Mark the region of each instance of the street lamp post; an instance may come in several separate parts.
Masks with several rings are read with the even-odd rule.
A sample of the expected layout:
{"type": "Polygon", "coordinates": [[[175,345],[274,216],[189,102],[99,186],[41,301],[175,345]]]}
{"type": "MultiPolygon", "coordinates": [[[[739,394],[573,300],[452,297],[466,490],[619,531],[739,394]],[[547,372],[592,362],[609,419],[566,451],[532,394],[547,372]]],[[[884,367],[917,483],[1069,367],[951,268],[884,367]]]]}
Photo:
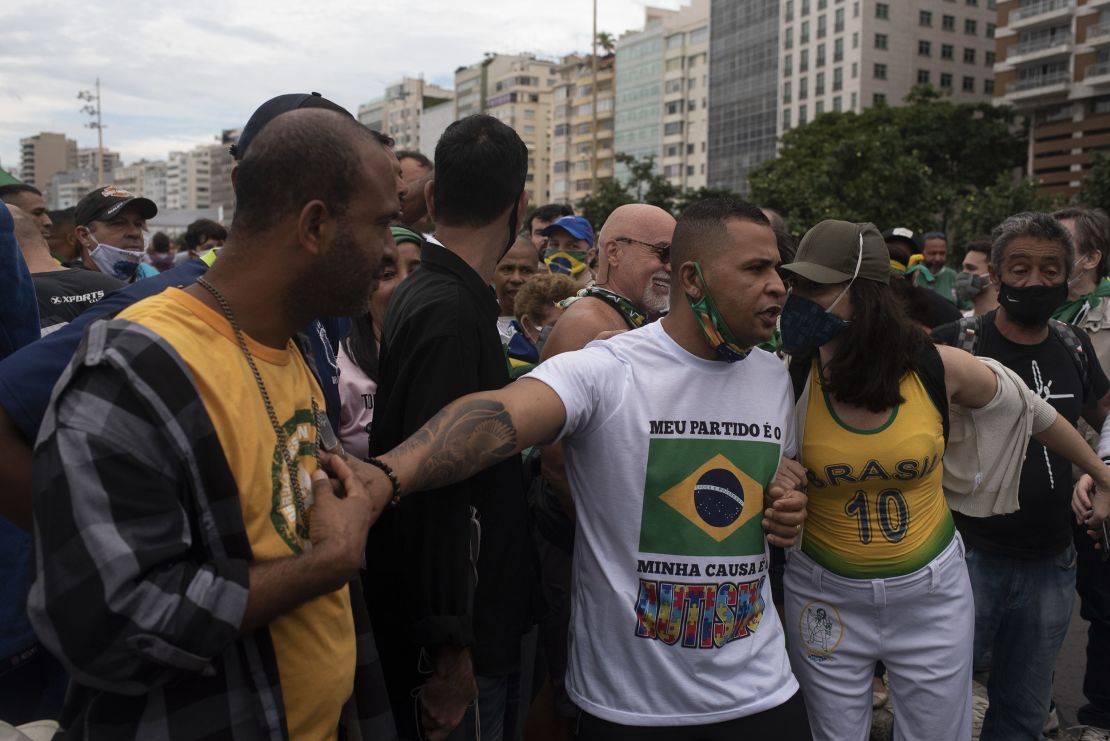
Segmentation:
{"type": "Polygon", "coordinates": [[[96,118],[86,124],[85,127],[97,130],[98,139],[97,156],[97,163],[98,185],[104,185],[104,175],[103,125],[101,118],[101,100],[99,78],[96,78],[95,94],[87,90],[78,92],[77,99],[85,101],[86,105],[80,111],[96,118]]]}

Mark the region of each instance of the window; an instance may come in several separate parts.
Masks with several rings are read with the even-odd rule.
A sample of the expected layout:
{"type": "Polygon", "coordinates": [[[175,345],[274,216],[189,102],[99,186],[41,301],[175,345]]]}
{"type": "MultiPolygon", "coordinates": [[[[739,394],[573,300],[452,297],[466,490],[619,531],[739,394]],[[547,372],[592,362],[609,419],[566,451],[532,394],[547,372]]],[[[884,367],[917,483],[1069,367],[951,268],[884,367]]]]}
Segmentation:
{"type": "Polygon", "coordinates": [[[926,40],[919,40],[918,45],[918,55],[927,57],[931,55],[931,42],[926,40]]]}
{"type": "Polygon", "coordinates": [[[842,38],[839,38],[834,41],[834,55],[833,59],[834,63],[843,61],[843,57],[844,51],[842,38]]]}
{"type": "Polygon", "coordinates": [[[859,49],[859,32],[853,32],[852,39],[852,49],[859,49]]]}
{"type": "Polygon", "coordinates": [[[794,19],[794,0],[787,0],[785,4],[785,19],[788,23],[794,19]]]}
{"type": "Polygon", "coordinates": [[[889,4],[884,2],[878,2],[875,7],[875,17],[881,19],[889,19],[889,4]]]}
{"type": "Polygon", "coordinates": [[[973,19],[965,19],[964,27],[964,31],[966,35],[977,35],[977,21],[973,19]]]}
{"type": "Polygon", "coordinates": [[[834,21],[834,32],[837,33],[843,32],[845,21],[845,14],[843,8],[839,8],[835,10],[834,21]]]}
{"type": "Polygon", "coordinates": [[[804,49],[800,51],[799,62],[799,72],[804,72],[808,71],[809,67],[809,49],[804,49]]]}
{"type": "Polygon", "coordinates": [[[817,7],[818,11],[825,10],[827,7],[827,0],[818,0],[818,2],[817,7]]]}
{"type": "Polygon", "coordinates": [[[816,74],[815,81],[815,88],[814,92],[815,96],[820,96],[825,94],[825,73],[821,72],[816,74]]]}
{"type": "Polygon", "coordinates": [[[692,165],[688,165],[686,168],[686,172],[687,176],[693,176],[695,173],[695,167],[692,165]]]}
{"type": "Polygon", "coordinates": [[[843,68],[838,67],[833,70],[833,91],[838,92],[842,90],[843,82],[843,68]]]}
{"type": "Polygon", "coordinates": [[[996,24],[987,22],[989,23],[986,23],[985,32],[986,37],[993,39],[995,36],[996,24]]]}
{"type": "Polygon", "coordinates": [[[952,75],[949,73],[942,73],[940,76],[940,87],[943,89],[951,89],[952,85],[952,75]]]}
{"type": "Polygon", "coordinates": [[[917,75],[917,84],[926,85],[930,84],[930,72],[927,70],[918,70],[917,75]]]}
{"type": "Polygon", "coordinates": [[[942,18],[942,29],[946,31],[955,31],[955,17],[950,15],[944,15],[942,18]]]}
{"type": "Polygon", "coordinates": [[[789,27],[785,29],[784,40],[784,49],[788,50],[793,48],[793,27],[789,27]]]}
{"type": "Polygon", "coordinates": [[[664,136],[679,134],[683,133],[684,121],[678,121],[676,122],[668,123],[664,125],[664,136]]]}
{"type": "Polygon", "coordinates": [[[522,128],[524,128],[524,135],[535,135],[535,125],[526,125],[522,128]]]}
{"type": "Polygon", "coordinates": [[[817,24],[817,39],[825,38],[827,31],[827,15],[822,15],[818,17],[817,24]]]}
{"type": "Polygon", "coordinates": [[[696,149],[696,145],[690,142],[687,146],[687,152],[686,150],[687,155],[690,155],[695,154],[696,149]]]}
{"type": "Polygon", "coordinates": [[[783,110],[783,129],[788,131],[791,127],[791,110],[788,108],[783,110]]]}
{"type": "Polygon", "coordinates": [[[786,77],[793,75],[792,55],[788,54],[783,56],[783,75],[786,77]]]}
{"type": "Polygon", "coordinates": [[[853,3],[853,18],[860,18],[860,4],[859,0],[855,0],[853,3]]]}
{"type": "Polygon", "coordinates": [[[974,93],[975,89],[975,78],[970,76],[964,76],[962,79],[962,90],[965,92],[974,93]]]}
{"type": "Polygon", "coordinates": [[[858,62],[853,62],[851,66],[851,79],[858,79],[858,62]]]}
{"type": "Polygon", "coordinates": [[[873,96],[873,105],[877,106],[886,105],[886,95],[881,93],[874,93],[873,96]]]}
{"type": "Polygon", "coordinates": [[[802,45],[808,43],[810,38],[810,25],[809,21],[802,21],[799,41],[802,45]]]}
{"type": "Polygon", "coordinates": [[[973,48],[965,48],[963,54],[963,59],[964,63],[971,64],[975,64],[976,60],[976,50],[973,48]]]}
{"type": "Polygon", "coordinates": [[[815,104],[815,116],[824,113],[824,101],[817,101],[815,104]]]}
{"type": "Polygon", "coordinates": [[[810,0],[801,0],[801,14],[804,16],[810,13],[811,4],[810,0]]]}
{"type": "Polygon", "coordinates": [[[841,96],[835,96],[832,101],[833,111],[836,112],[842,112],[842,100],[841,96]]]}
{"type": "Polygon", "coordinates": [[[976,7],[978,6],[978,0],[965,0],[965,3],[967,6],[976,7]]]}
{"type": "Polygon", "coordinates": [[[821,44],[817,46],[816,53],[816,67],[820,68],[824,66],[826,62],[825,44],[821,44]]]}
{"type": "Polygon", "coordinates": [[[919,13],[919,26],[932,27],[932,11],[922,10],[919,13]]]}
{"type": "Polygon", "coordinates": [[[954,49],[953,45],[947,44],[942,44],[941,49],[941,58],[945,60],[954,60],[954,49]]]}
{"type": "Polygon", "coordinates": [[[804,104],[799,106],[799,117],[798,119],[799,125],[805,125],[807,122],[807,106],[804,104]]]}
{"type": "Polygon", "coordinates": [[[684,101],[680,100],[665,104],[665,115],[671,115],[683,112],[683,105],[684,101]]]}
{"type": "Polygon", "coordinates": [[[888,50],[888,34],[876,33],[874,39],[874,48],[878,50],[888,50]]]}
{"type": "Polygon", "coordinates": [[[857,108],[858,100],[858,92],[852,92],[850,98],[850,110],[854,110],[857,108]]]}
{"type": "Polygon", "coordinates": [[[996,60],[996,53],[993,51],[986,51],[984,57],[985,55],[985,65],[989,67],[994,67],[996,60]]]}
{"type": "Polygon", "coordinates": [[[808,97],[808,78],[804,77],[799,79],[798,96],[798,100],[806,100],[808,97]]]}
{"type": "Polygon", "coordinates": [[[993,78],[984,79],[984,86],[983,93],[993,95],[995,90],[995,83],[993,78]]]}
{"type": "Polygon", "coordinates": [[[887,79],[887,65],[885,64],[875,63],[873,71],[873,78],[883,80],[887,79]]]}

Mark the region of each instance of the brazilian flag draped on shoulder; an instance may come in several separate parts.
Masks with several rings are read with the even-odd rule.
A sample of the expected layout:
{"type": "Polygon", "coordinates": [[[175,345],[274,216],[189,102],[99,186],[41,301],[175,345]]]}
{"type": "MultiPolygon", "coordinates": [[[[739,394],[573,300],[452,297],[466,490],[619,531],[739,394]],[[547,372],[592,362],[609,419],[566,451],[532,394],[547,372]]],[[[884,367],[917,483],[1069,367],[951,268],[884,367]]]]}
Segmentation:
{"type": "Polygon", "coordinates": [[[1063,304],[1053,313],[1053,318],[1069,324],[1074,324],[1081,320],[1085,313],[1099,304],[1101,300],[1110,296],[1110,278],[1103,278],[1098,284],[1093,292],[1075,300],[1063,304]]]}

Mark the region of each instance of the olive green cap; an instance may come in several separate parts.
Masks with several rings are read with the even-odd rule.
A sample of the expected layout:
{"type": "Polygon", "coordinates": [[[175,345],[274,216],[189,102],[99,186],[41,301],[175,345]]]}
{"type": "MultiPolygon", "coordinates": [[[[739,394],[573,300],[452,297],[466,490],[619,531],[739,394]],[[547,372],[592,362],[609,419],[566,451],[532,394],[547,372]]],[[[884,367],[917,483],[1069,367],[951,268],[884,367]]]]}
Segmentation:
{"type": "Polygon", "coordinates": [[[860,224],[836,220],[825,220],[813,227],[803,236],[794,260],[781,268],[818,283],[833,284],[851,280],[856,273],[857,261],[859,266],[858,278],[889,284],[890,268],[889,253],[882,235],[872,223],[860,224]]]}

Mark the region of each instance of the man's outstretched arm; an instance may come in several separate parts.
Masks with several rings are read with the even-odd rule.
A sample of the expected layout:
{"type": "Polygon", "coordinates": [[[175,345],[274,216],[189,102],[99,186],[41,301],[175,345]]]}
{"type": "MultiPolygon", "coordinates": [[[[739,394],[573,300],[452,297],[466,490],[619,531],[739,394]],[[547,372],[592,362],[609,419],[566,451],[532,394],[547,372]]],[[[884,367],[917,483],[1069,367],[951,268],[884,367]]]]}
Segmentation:
{"type": "MultiPolygon", "coordinates": [[[[379,458],[394,471],[400,483],[402,496],[417,491],[438,488],[468,478],[530,446],[554,441],[566,422],[566,410],[559,396],[545,383],[525,377],[500,390],[467,395],[452,402],[406,440],[379,458]]],[[[359,478],[374,487],[389,487],[390,483],[377,468],[352,460],[359,478]]]]}

